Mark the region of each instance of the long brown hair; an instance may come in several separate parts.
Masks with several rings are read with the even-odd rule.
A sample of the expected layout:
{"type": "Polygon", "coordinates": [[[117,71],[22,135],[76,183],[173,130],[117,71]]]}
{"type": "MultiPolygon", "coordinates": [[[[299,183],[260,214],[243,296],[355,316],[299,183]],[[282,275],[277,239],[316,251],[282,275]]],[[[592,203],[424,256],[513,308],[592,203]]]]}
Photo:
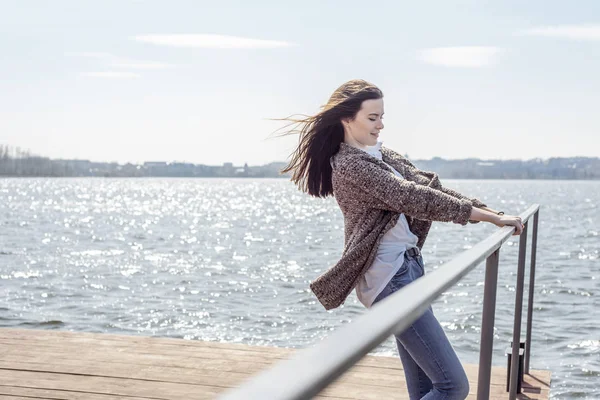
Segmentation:
{"type": "Polygon", "coordinates": [[[378,99],[383,97],[382,91],[374,85],[364,80],[356,79],[345,83],[335,90],[327,102],[316,115],[299,118],[288,117],[279,120],[292,121],[284,128],[294,125],[296,126],[280,135],[299,134],[299,144],[292,154],[290,162],[280,173],[292,172],[292,181],[303,191],[315,197],[326,197],[333,194],[330,158],[339,151],[340,143],[344,141],[344,129],[341,120],[354,120],[364,100],[378,99]]]}

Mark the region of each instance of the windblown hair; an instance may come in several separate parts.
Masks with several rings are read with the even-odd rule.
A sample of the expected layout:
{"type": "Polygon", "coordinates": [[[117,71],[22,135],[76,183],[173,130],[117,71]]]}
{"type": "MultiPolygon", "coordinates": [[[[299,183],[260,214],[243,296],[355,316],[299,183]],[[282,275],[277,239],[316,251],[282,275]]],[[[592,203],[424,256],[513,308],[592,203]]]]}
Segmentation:
{"type": "Polygon", "coordinates": [[[312,116],[300,115],[304,118],[296,118],[292,116],[278,120],[291,121],[284,128],[294,125],[295,127],[281,134],[281,136],[293,134],[299,134],[299,144],[291,156],[291,161],[280,173],[292,172],[292,181],[303,191],[315,197],[326,197],[333,194],[330,158],[339,151],[340,143],[344,141],[344,129],[341,120],[354,120],[364,101],[383,98],[383,92],[373,84],[359,79],[346,82],[334,91],[326,105],[322,106],[320,112],[312,116]]]}

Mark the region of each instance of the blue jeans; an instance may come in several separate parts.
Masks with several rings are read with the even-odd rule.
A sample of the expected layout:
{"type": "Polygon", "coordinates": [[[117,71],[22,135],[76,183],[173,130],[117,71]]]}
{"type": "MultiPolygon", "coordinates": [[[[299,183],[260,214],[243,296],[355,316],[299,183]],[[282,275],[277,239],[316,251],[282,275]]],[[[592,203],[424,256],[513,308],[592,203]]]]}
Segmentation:
{"type": "MultiPolygon", "coordinates": [[[[399,355],[403,365],[410,399],[465,399],[469,392],[469,383],[462,365],[443,330],[433,313],[430,306],[427,311],[402,333],[395,335],[399,355]]],[[[412,256],[405,254],[404,262],[402,266],[375,300],[373,305],[410,283],[424,275],[424,266],[422,256],[412,256]]]]}

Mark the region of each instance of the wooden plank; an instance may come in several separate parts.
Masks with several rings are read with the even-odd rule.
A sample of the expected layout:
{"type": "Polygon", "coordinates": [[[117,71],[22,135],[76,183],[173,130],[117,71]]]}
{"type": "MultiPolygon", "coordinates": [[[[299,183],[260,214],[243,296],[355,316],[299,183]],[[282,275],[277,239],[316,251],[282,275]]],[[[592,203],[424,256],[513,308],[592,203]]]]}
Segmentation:
{"type": "Polygon", "coordinates": [[[172,346],[168,348],[163,348],[156,346],[147,346],[139,344],[133,344],[129,345],[125,344],[110,346],[92,342],[80,343],[67,343],[47,345],[28,342],[28,344],[0,342],[0,348],[8,352],[25,348],[48,351],[61,352],[67,349],[77,349],[77,351],[109,351],[112,353],[124,352],[141,355],[147,354],[160,355],[168,355],[178,357],[191,357],[238,360],[253,362],[261,360],[266,363],[286,359],[289,355],[286,353],[278,354],[272,350],[266,350],[265,353],[240,351],[236,350],[224,349],[181,348],[177,348],[172,346]]]}
{"type": "MultiPolygon", "coordinates": [[[[35,367],[50,370],[53,364],[60,358],[60,366],[76,368],[81,367],[80,372],[115,373],[120,370],[129,371],[134,365],[137,373],[146,372],[157,368],[161,369],[161,377],[169,371],[175,376],[192,373],[197,374],[204,374],[213,376],[226,374],[238,375],[242,378],[258,372],[272,364],[268,363],[245,362],[215,359],[180,359],[173,357],[144,356],[142,362],[140,356],[135,354],[103,352],[93,353],[89,351],[83,352],[66,351],[62,353],[57,351],[51,353],[45,352],[41,349],[28,349],[22,350],[12,349],[6,352],[0,363],[2,368],[18,367],[20,363],[34,363],[29,368],[35,367]],[[81,366],[82,357],[86,360],[86,365],[81,366]]],[[[378,376],[377,369],[358,366],[352,372],[361,379],[372,379],[378,376]]]]}
{"type": "MultiPolygon", "coordinates": [[[[135,356],[128,364],[117,362],[123,360],[124,354],[113,355],[109,354],[104,355],[106,360],[97,360],[86,357],[86,362],[83,366],[79,355],[74,354],[69,358],[62,357],[59,365],[52,364],[61,354],[43,354],[27,357],[19,354],[6,356],[0,362],[0,368],[51,372],[116,377],[127,377],[139,379],[162,380],[173,382],[199,383],[200,384],[223,380],[228,382],[230,386],[248,378],[253,374],[259,372],[262,368],[239,368],[239,371],[235,371],[235,365],[228,363],[224,365],[234,367],[227,371],[223,371],[207,369],[206,360],[199,365],[196,361],[186,368],[176,365],[171,367],[167,367],[153,363],[142,366],[135,363],[135,356]]],[[[354,367],[340,378],[340,382],[363,382],[368,385],[393,387],[404,386],[404,374],[397,370],[378,368],[354,367]]],[[[492,378],[492,385],[504,385],[505,379],[505,369],[494,367],[492,378]]],[[[476,367],[467,365],[466,369],[471,380],[471,385],[476,384],[476,367]]],[[[527,382],[530,377],[525,377],[527,382]]]]}
{"type": "MultiPolygon", "coordinates": [[[[367,391],[382,394],[382,392],[395,391],[406,386],[402,377],[393,374],[381,373],[382,371],[371,375],[370,380],[364,380],[369,378],[357,376],[348,379],[348,376],[352,376],[352,371],[346,374],[333,385],[331,390],[323,392],[330,395],[339,394],[336,384],[341,386],[342,391],[348,390],[348,385],[343,385],[346,383],[352,383],[358,385],[362,384],[370,387],[367,391]],[[370,382],[377,382],[379,387],[374,387],[370,382]],[[384,386],[381,382],[386,381],[384,386]]],[[[215,383],[213,378],[204,381],[192,373],[189,377],[183,377],[190,383],[203,383],[208,385],[215,383]]],[[[74,372],[80,374],[86,373],[85,371],[76,369],[71,371],[65,369],[60,366],[41,367],[40,369],[48,371],[55,370],[61,370],[66,373],[74,372]]],[[[226,376],[226,382],[220,382],[217,384],[229,387],[236,387],[240,380],[237,381],[226,376]]],[[[161,374],[159,368],[156,371],[158,375],[155,379],[164,380],[165,378],[161,374]]],[[[138,376],[134,373],[130,373],[128,378],[134,379],[138,376]]],[[[27,365],[17,365],[15,362],[15,367],[22,368],[27,368],[27,365]]],[[[121,372],[126,373],[132,369],[128,367],[121,372]]],[[[476,390],[476,386],[472,385],[472,390],[476,390]]],[[[502,381],[505,382],[505,377],[502,375],[502,381]]],[[[363,398],[363,395],[356,398],[363,398]]],[[[503,391],[495,391],[501,393],[503,391]]],[[[360,395],[360,393],[354,393],[360,395]]]]}
{"type": "MultiPolygon", "coordinates": [[[[104,393],[114,395],[120,395],[175,399],[188,397],[203,398],[210,398],[228,388],[236,387],[240,382],[222,381],[217,381],[201,384],[177,383],[162,381],[142,380],[131,378],[119,378],[55,373],[0,369],[0,382],[16,386],[20,382],[27,382],[26,386],[42,389],[71,390],[86,391],[90,393],[104,393]]],[[[350,399],[376,399],[378,394],[397,391],[398,387],[379,387],[379,390],[374,390],[369,386],[359,383],[347,383],[343,385],[332,386],[322,393],[322,395],[332,397],[340,397],[350,399]]]]}
{"type": "MultiPolygon", "coordinates": [[[[248,357],[242,357],[236,358],[235,354],[232,356],[224,352],[217,354],[202,352],[195,353],[189,352],[181,354],[169,355],[139,352],[132,348],[117,349],[88,347],[80,348],[64,347],[46,347],[34,343],[28,346],[14,347],[0,347],[5,358],[29,360],[42,360],[46,362],[52,362],[53,358],[72,359],[77,360],[81,357],[95,361],[131,363],[143,365],[154,365],[173,366],[197,368],[200,362],[205,363],[212,369],[224,368],[222,370],[246,372],[251,371],[256,372],[263,369],[280,359],[265,360],[258,354],[248,357]]],[[[391,357],[392,361],[375,368],[381,368],[401,370],[401,364],[398,358],[391,357]]],[[[359,363],[356,367],[366,369],[365,363],[359,363]]]]}
{"type": "MultiPolygon", "coordinates": [[[[107,346],[120,351],[126,351],[140,355],[145,354],[155,355],[160,354],[181,355],[184,351],[186,358],[195,357],[198,353],[202,359],[210,358],[227,359],[252,363],[261,363],[267,365],[274,360],[284,359],[297,350],[258,346],[250,346],[238,344],[229,344],[183,340],[121,335],[111,335],[91,333],[77,333],[61,331],[39,331],[28,329],[9,330],[0,328],[0,337],[20,338],[21,340],[32,339],[27,336],[35,336],[36,340],[42,337],[53,342],[62,348],[68,343],[85,343],[95,346],[107,346]],[[40,332],[40,337],[36,335],[40,332]]],[[[396,357],[389,357],[367,356],[355,365],[401,369],[401,365],[396,357]]],[[[6,342],[0,344],[14,345],[20,342],[6,342]]],[[[549,383],[550,372],[545,382],[549,383]]]]}
{"type": "MultiPolygon", "coordinates": [[[[211,399],[227,388],[209,385],[180,384],[132,379],[97,377],[93,376],[44,373],[0,369],[0,380],[5,385],[19,386],[19,382],[26,382],[27,386],[40,389],[69,390],[98,394],[104,393],[112,395],[148,397],[154,399],[180,399],[184,398],[205,399],[211,399]]],[[[376,395],[383,392],[373,392],[363,385],[346,384],[342,387],[331,388],[320,396],[350,399],[377,399],[376,395]]],[[[388,392],[393,393],[398,388],[389,388],[388,392]]]]}
{"type": "Polygon", "coordinates": [[[53,399],[76,400],[147,400],[152,398],[147,397],[129,396],[116,396],[104,394],[98,394],[86,392],[53,390],[49,389],[40,389],[24,387],[6,386],[0,384],[0,396],[22,396],[29,399],[33,398],[38,399],[53,399]]]}
{"type": "MultiPolygon", "coordinates": [[[[276,348],[264,348],[262,352],[249,352],[226,348],[219,350],[208,351],[203,347],[191,349],[186,346],[182,349],[175,349],[173,345],[163,348],[150,346],[130,345],[122,343],[108,347],[112,356],[107,356],[107,350],[95,345],[94,341],[83,347],[77,345],[77,354],[85,354],[92,357],[89,352],[93,352],[101,357],[100,359],[114,359],[114,353],[126,353],[134,357],[134,362],[143,364],[160,362],[157,356],[168,355],[174,361],[182,362],[180,356],[185,356],[185,361],[198,357],[204,360],[210,359],[219,360],[232,360],[239,364],[242,372],[262,370],[275,361],[287,358],[290,353],[287,348],[280,351],[276,348]]],[[[401,370],[401,364],[398,358],[394,357],[367,356],[355,365],[362,367],[366,366],[401,370]]],[[[64,340],[62,343],[51,346],[29,343],[26,348],[35,354],[39,352],[50,354],[72,354],[71,347],[76,344],[64,340]]],[[[15,342],[0,342],[0,346],[7,355],[13,354],[26,355],[22,350],[24,347],[20,345],[22,341],[15,342]]],[[[228,368],[232,365],[227,362],[220,363],[228,368]]],[[[544,380],[549,384],[549,371],[548,378],[544,380]]],[[[505,369],[496,367],[496,371],[505,369]]]]}
{"type": "Polygon", "coordinates": [[[92,363],[65,363],[62,359],[60,365],[50,365],[46,363],[35,363],[0,360],[0,370],[11,370],[72,375],[74,380],[78,376],[134,379],[160,382],[183,383],[224,387],[229,387],[251,377],[253,375],[229,372],[207,373],[201,370],[148,366],[139,368],[134,365],[120,364],[115,363],[107,365],[92,363]]]}
{"type": "Polygon", "coordinates": [[[37,341],[60,343],[67,341],[78,343],[89,342],[113,346],[118,345],[118,343],[127,344],[139,343],[145,345],[157,346],[160,345],[179,348],[187,346],[200,348],[227,349],[253,353],[258,353],[274,351],[278,354],[292,354],[297,349],[266,346],[240,344],[193,340],[188,340],[180,338],[171,338],[130,335],[123,335],[100,333],[79,332],[46,330],[0,328],[0,340],[9,339],[30,341],[33,338],[37,341]]]}
{"type": "MultiPolygon", "coordinates": [[[[6,368],[20,362],[31,362],[50,366],[56,359],[61,358],[61,365],[68,366],[68,365],[79,366],[81,357],[86,357],[87,363],[99,364],[110,371],[114,372],[120,368],[131,368],[123,363],[136,365],[140,368],[149,367],[162,367],[165,374],[170,367],[174,375],[186,374],[185,368],[193,369],[195,374],[216,375],[222,375],[223,373],[240,374],[240,378],[260,371],[270,365],[259,359],[255,362],[245,362],[215,359],[185,359],[169,356],[163,356],[131,354],[123,352],[115,353],[109,351],[89,349],[78,352],[67,350],[54,349],[53,352],[44,351],[43,347],[38,348],[34,346],[20,349],[13,348],[5,352],[2,366],[6,368]]],[[[400,361],[394,357],[385,357],[391,360],[394,368],[387,368],[383,367],[373,368],[357,365],[348,372],[348,377],[353,376],[361,380],[373,380],[383,385],[387,384],[388,376],[403,376],[400,368],[400,361]]],[[[505,377],[505,368],[492,367],[492,384],[502,384],[505,377]]],[[[477,374],[477,366],[465,365],[465,369],[474,382],[477,374]]],[[[532,371],[538,379],[549,382],[549,376],[539,375],[536,371],[532,371]]],[[[389,384],[395,387],[398,383],[397,378],[392,378],[389,384]]]]}
{"type": "MultiPolygon", "coordinates": [[[[157,397],[144,397],[134,396],[114,395],[100,394],[85,392],[81,392],[70,390],[65,391],[61,390],[43,389],[39,389],[23,387],[7,386],[0,384],[0,399],[3,396],[22,397],[29,400],[33,399],[72,400],[162,400],[157,397]]],[[[344,400],[339,398],[320,396],[316,396],[315,399],[320,400],[344,400]]],[[[169,399],[161,399],[164,400],[171,400],[169,399]]]]}
{"type": "Polygon", "coordinates": [[[0,374],[0,382],[8,386],[25,386],[40,389],[50,389],[66,391],[71,390],[87,393],[145,397],[156,399],[163,399],[188,398],[192,396],[196,399],[212,399],[224,389],[217,387],[176,383],[147,381],[131,379],[98,377],[92,376],[74,376],[74,375],[7,370],[1,369],[0,374]]]}
{"type": "MultiPolygon", "coordinates": [[[[1,328],[0,335],[0,395],[4,396],[74,400],[110,400],[114,398],[135,399],[178,399],[189,396],[200,399],[216,397],[221,391],[237,386],[256,373],[291,355],[298,350],[269,347],[138,336],[1,328]]],[[[358,399],[403,398],[398,393],[406,393],[404,376],[399,358],[368,355],[320,394],[319,399],[358,399]]],[[[524,391],[526,399],[548,399],[551,371],[532,371],[532,376],[525,376],[524,391]]],[[[492,367],[491,398],[506,398],[506,368],[492,367]]],[[[476,394],[477,366],[464,365],[471,384],[470,398],[476,394]]]]}
{"type": "MultiPolygon", "coordinates": [[[[0,394],[0,399],[5,400],[30,400],[33,398],[29,397],[14,396],[8,395],[4,395],[0,394]]],[[[41,399],[54,400],[51,398],[36,397],[36,399],[41,399]]]]}

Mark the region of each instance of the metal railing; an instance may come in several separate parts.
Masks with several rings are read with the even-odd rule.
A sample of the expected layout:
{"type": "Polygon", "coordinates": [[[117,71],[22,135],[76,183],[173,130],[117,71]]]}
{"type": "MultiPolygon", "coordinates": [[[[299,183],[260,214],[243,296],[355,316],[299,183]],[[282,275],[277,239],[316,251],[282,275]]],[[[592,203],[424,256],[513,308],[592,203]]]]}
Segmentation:
{"type": "MultiPolygon", "coordinates": [[[[363,314],[353,322],[343,326],[313,347],[299,351],[292,357],[259,374],[237,388],[222,394],[221,400],[274,399],[310,399],[335,380],[373,349],[393,334],[401,332],[412,324],[429,306],[434,300],[482,262],[486,261],[477,397],[481,400],[489,398],[498,271],[499,249],[511,236],[516,228],[504,227],[434,271],[426,275],[381,301],[368,312],[363,314]]],[[[531,269],[530,274],[524,373],[528,373],[531,344],[531,328],[533,305],[538,219],[540,206],[535,204],[520,215],[525,226],[524,232],[520,235],[512,351],[510,374],[509,400],[516,399],[518,379],[519,353],[525,268],[527,233],[530,218],[534,216],[532,238],[531,269]]]]}

